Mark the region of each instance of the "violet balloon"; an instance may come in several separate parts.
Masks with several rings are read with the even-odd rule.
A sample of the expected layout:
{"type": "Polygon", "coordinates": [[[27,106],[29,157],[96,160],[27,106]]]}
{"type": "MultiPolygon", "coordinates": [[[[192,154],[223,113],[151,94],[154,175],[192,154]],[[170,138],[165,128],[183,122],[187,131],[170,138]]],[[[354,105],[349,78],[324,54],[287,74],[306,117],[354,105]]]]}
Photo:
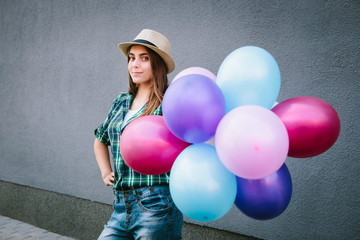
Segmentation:
{"type": "Polygon", "coordinates": [[[143,174],[152,175],[162,174],[170,171],[173,164],[176,158],[184,149],[190,145],[190,144],[179,139],[169,131],[162,116],[154,115],[148,115],[136,119],[127,126],[122,134],[120,142],[120,150],[126,164],[135,171],[143,174]]]}
{"type": "Polygon", "coordinates": [[[287,207],[291,199],[292,193],[292,182],[290,173],[285,164],[276,172],[266,178],[255,180],[251,180],[237,177],[237,194],[235,204],[245,215],[258,220],[268,220],[276,217],[283,213],[287,207]]]}
{"type": "Polygon", "coordinates": [[[304,158],[316,156],[328,150],[336,141],[340,132],[340,120],[338,114],[332,106],[326,102],[318,98],[307,96],[302,96],[296,97],[281,102],[271,110],[278,115],[285,125],[287,129],[289,137],[289,151],[288,156],[299,158],[304,158]]]}
{"type": "Polygon", "coordinates": [[[179,138],[187,142],[194,143],[199,143],[207,141],[214,136],[218,124],[225,113],[225,101],[222,93],[220,89],[213,80],[203,75],[193,74],[183,76],[173,83],[169,87],[165,93],[162,104],[163,114],[166,124],[172,133],[179,138]]]}

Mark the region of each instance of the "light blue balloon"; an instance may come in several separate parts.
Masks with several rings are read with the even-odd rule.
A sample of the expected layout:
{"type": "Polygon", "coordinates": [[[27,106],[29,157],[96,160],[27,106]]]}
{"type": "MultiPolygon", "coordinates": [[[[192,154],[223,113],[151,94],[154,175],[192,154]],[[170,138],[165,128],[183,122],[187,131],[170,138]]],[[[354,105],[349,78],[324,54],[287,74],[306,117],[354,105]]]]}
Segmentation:
{"type": "Polygon", "coordinates": [[[269,109],[272,107],[278,96],[280,90],[281,80],[279,67],[271,54],[262,48],[254,46],[246,46],[235,50],[228,55],[222,63],[217,74],[217,83],[224,94],[226,105],[226,113],[237,107],[244,105],[259,105],[269,109]]]}
{"type": "Polygon", "coordinates": [[[193,220],[204,222],[214,221],[224,216],[231,208],[235,202],[237,188],[236,177],[223,166],[218,157],[215,148],[209,144],[201,143],[191,145],[181,152],[173,164],[170,175],[170,192],[175,204],[182,213],[193,220]]]}

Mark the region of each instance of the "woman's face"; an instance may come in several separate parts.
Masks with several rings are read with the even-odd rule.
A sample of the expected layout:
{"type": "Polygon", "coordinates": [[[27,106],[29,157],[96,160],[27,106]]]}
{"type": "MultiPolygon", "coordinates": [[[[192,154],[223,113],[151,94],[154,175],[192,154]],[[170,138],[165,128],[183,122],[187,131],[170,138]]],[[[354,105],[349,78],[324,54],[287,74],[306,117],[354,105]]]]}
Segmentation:
{"type": "Polygon", "coordinates": [[[150,80],[152,76],[152,69],[148,51],[147,51],[145,47],[140,45],[133,45],[130,49],[128,56],[128,70],[131,77],[134,83],[139,84],[147,85],[150,84],[150,80]]]}

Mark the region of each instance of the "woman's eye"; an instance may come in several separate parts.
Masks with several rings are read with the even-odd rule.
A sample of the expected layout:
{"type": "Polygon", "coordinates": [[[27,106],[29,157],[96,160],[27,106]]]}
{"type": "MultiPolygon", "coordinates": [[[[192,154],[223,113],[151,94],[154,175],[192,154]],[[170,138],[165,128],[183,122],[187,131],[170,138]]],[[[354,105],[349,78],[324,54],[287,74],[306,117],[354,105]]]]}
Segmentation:
{"type": "Polygon", "coordinates": [[[145,61],[149,60],[149,57],[143,57],[142,60],[145,61]]]}

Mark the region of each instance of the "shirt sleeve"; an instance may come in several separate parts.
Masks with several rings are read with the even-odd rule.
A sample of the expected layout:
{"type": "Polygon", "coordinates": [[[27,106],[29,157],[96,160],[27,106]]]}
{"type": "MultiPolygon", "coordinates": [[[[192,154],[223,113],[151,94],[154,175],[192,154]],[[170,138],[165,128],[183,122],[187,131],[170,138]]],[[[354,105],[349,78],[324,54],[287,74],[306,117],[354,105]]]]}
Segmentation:
{"type": "Polygon", "coordinates": [[[122,93],[114,100],[111,108],[104,122],[99,126],[95,129],[94,133],[96,138],[101,142],[108,146],[111,145],[110,139],[108,134],[108,130],[109,124],[120,102],[124,95],[127,95],[124,93],[122,93]]]}
{"type": "Polygon", "coordinates": [[[153,115],[163,115],[162,112],[162,105],[160,104],[154,111],[152,114],[153,115]]]}

